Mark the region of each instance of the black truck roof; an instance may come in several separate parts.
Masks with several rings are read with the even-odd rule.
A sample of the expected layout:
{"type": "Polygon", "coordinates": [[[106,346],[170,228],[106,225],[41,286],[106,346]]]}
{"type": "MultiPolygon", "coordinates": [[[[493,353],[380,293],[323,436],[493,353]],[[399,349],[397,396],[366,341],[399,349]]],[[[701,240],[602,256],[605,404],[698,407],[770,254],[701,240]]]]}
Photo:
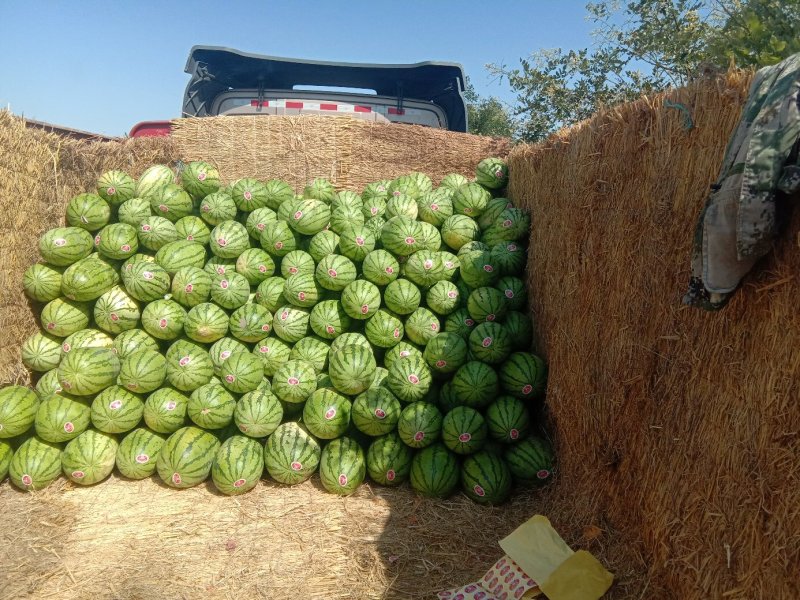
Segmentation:
{"type": "Polygon", "coordinates": [[[450,130],[463,132],[467,130],[466,104],[462,93],[465,88],[465,79],[462,66],[457,63],[431,61],[404,65],[331,62],[258,55],[223,47],[198,45],[191,49],[184,71],[192,76],[184,93],[183,116],[208,116],[213,102],[217,95],[231,89],[279,89],[292,90],[295,85],[329,86],[359,88],[375,90],[378,95],[426,101],[436,104],[445,112],[450,130]]]}

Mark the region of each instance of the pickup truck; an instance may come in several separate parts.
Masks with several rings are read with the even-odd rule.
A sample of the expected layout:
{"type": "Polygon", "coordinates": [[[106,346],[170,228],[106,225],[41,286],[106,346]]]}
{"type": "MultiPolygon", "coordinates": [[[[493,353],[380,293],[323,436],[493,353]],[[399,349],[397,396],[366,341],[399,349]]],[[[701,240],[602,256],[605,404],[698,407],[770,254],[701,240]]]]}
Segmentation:
{"type": "MultiPolygon", "coordinates": [[[[461,64],[446,62],[425,62],[410,64],[378,64],[329,62],[258,55],[222,47],[208,46],[194,46],[191,50],[184,71],[191,76],[184,94],[181,112],[183,117],[198,117],[224,115],[303,115],[307,114],[343,116],[380,122],[412,124],[461,132],[467,132],[467,114],[464,96],[465,78],[461,64]]],[[[145,121],[133,126],[130,137],[170,135],[170,121],[145,121]]]]}

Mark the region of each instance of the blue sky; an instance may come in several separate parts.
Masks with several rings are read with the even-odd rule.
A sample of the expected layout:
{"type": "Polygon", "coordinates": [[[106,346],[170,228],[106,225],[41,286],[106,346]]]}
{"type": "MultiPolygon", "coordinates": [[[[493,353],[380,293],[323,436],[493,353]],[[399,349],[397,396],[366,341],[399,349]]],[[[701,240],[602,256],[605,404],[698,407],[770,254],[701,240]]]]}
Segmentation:
{"type": "Polygon", "coordinates": [[[485,63],[518,64],[519,59],[540,48],[575,48],[590,45],[592,24],[585,20],[585,0],[383,0],[339,2],[316,0],[274,2],[270,0],[234,1],[153,2],[4,0],[0,31],[0,106],[31,118],[80,129],[114,135],[125,134],[135,122],[177,117],[188,76],[183,71],[190,47],[197,44],[226,46],[249,52],[281,56],[338,61],[400,63],[434,60],[461,62],[480,95],[496,95],[511,103],[513,96],[505,84],[494,81],[484,68],[485,63]]]}

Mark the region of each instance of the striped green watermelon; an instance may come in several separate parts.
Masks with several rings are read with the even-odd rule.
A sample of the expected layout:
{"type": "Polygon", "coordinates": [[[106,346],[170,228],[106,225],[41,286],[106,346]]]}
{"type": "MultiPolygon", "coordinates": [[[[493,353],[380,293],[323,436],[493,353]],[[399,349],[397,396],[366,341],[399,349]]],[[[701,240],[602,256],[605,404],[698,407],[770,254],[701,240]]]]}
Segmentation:
{"type": "Polygon", "coordinates": [[[554,457],[551,445],[544,439],[532,436],[512,445],[505,450],[503,456],[515,480],[525,483],[541,483],[550,478],[554,470],[554,457]]]}
{"type": "Polygon", "coordinates": [[[339,248],[342,255],[357,263],[362,262],[369,253],[375,249],[376,239],[371,230],[365,226],[353,226],[345,228],[339,232],[340,237],[339,242],[339,248]]]}
{"type": "MultiPolygon", "coordinates": [[[[214,362],[209,353],[199,344],[186,340],[181,339],[172,343],[166,353],[166,375],[168,383],[179,390],[188,392],[196,389],[209,382],[214,374],[214,362]]],[[[241,348],[246,350],[246,346],[241,348]]]]}
{"type": "Polygon", "coordinates": [[[418,207],[419,219],[440,229],[444,223],[453,213],[453,204],[448,194],[439,190],[433,192],[429,192],[421,196],[418,201],[418,207]]]}
{"type": "Polygon", "coordinates": [[[209,383],[198,388],[191,393],[187,407],[187,413],[189,417],[195,424],[204,429],[221,429],[233,421],[233,415],[236,405],[236,399],[230,392],[220,385],[215,383],[209,383]]]}
{"type": "Polygon", "coordinates": [[[182,218],[174,224],[180,240],[195,242],[202,244],[208,244],[210,240],[211,230],[201,218],[196,216],[191,215],[182,218]]]}
{"type": "Polygon", "coordinates": [[[93,395],[104,389],[115,382],[120,370],[120,363],[116,355],[112,350],[105,348],[77,348],[68,353],[61,362],[58,368],[59,383],[66,392],[81,396],[93,395]]]}
{"type": "Polygon", "coordinates": [[[363,199],[362,209],[362,213],[366,220],[372,219],[378,217],[383,217],[385,214],[387,205],[388,195],[384,194],[385,195],[378,195],[363,199]]]}
{"type": "Polygon", "coordinates": [[[62,469],[67,478],[74,483],[82,485],[93,485],[107,478],[114,469],[116,456],[118,449],[118,443],[114,437],[106,433],[95,431],[90,429],[82,433],[67,444],[61,455],[61,463],[62,469]]]}
{"type": "Polygon", "coordinates": [[[256,304],[247,304],[235,310],[230,317],[229,322],[229,329],[231,334],[238,339],[245,342],[257,342],[263,339],[269,335],[271,331],[273,318],[271,313],[265,308],[256,304]]]}
{"type": "Polygon", "coordinates": [[[303,422],[311,434],[320,439],[333,439],[343,435],[347,430],[350,424],[350,418],[352,405],[349,399],[333,390],[325,388],[315,390],[308,398],[303,409],[303,422]]]}
{"type": "Polygon", "coordinates": [[[467,308],[459,308],[446,317],[444,328],[444,332],[454,333],[467,340],[472,331],[478,323],[471,317],[467,308]]]}
{"type": "Polygon", "coordinates": [[[131,265],[130,270],[124,270],[122,275],[124,287],[129,295],[135,299],[144,302],[150,302],[162,297],[169,292],[171,283],[169,273],[156,263],[139,262],[131,265]]]}
{"type": "Polygon", "coordinates": [[[525,248],[516,242],[510,241],[495,245],[491,248],[490,255],[492,263],[497,266],[502,275],[518,275],[523,273],[527,257],[525,248]]]}
{"type": "Polygon", "coordinates": [[[443,444],[437,443],[423,449],[415,454],[412,460],[410,479],[411,487],[418,493],[424,496],[442,498],[451,495],[458,486],[459,478],[459,465],[455,455],[448,450],[443,444]]]}
{"type": "Polygon", "coordinates": [[[460,268],[459,270],[461,278],[466,284],[473,288],[477,288],[495,285],[501,274],[500,270],[492,261],[490,252],[483,250],[478,250],[465,253],[459,256],[460,268]]]}
{"type": "Polygon", "coordinates": [[[529,316],[520,312],[514,311],[509,311],[505,318],[504,324],[512,338],[512,346],[514,350],[527,350],[530,348],[533,336],[533,326],[529,316]]]}
{"type": "Polygon", "coordinates": [[[155,473],[157,459],[165,441],[163,436],[146,428],[138,428],[128,433],[120,443],[117,450],[115,461],[120,474],[127,478],[137,480],[148,478],[155,473]]]}
{"type": "Polygon", "coordinates": [[[530,216],[520,209],[512,206],[501,213],[494,222],[484,233],[483,238],[488,244],[493,245],[506,241],[520,241],[526,238],[530,227],[530,216]]]}
{"type": "Polygon", "coordinates": [[[477,221],[483,231],[491,227],[499,216],[508,208],[513,207],[513,203],[507,198],[501,197],[491,198],[486,208],[477,221]]]}
{"type": "Polygon", "coordinates": [[[191,196],[180,186],[176,184],[170,183],[158,189],[148,196],[153,213],[163,217],[174,223],[185,216],[190,215],[193,209],[193,204],[191,196]]]}
{"type": "Polygon", "coordinates": [[[146,349],[153,350],[159,350],[158,342],[151,336],[141,329],[134,329],[124,332],[116,336],[113,341],[112,350],[116,353],[120,361],[130,354],[137,351],[146,349]]]}
{"type": "Polygon", "coordinates": [[[23,276],[23,287],[26,295],[33,300],[40,302],[49,302],[59,297],[61,293],[61,286],[62,270],[47,264],[33,264],[25,272],[23,276]]]}
{"type": "Polygon", "coordinates": [[[84,229],[73,227],[51,229],[44,233],[39,240],[39,251],[45,262],[55,266],[68,266],[89,255],[94,247],[94,241],[92,235],[84,229]]]}
{"type": "Polygon", "coordinates": [[[223,442],[216,454],[211,471],[212,480],[216,488],[225,495],[237,495],[242,494],[254,488],[260,479],[264,471],[263,448],[256,440],[244,436],[234,435],[223,442]]]}
{"type": "Polygon", "coordinates": [[[487,322],[502,321],[507,314],[508,308],[505,297],[501,291],[493,287],[479,287],[472,292],[467,299],[467,309],[471,318],[477,323],[487,322]]]}
{"type": "Polygon", "coordinates": [[[212,303],[204,302],[193,307],[187,314],[184,324],[184,331],[189,338],[195,341],[203,343],[211,343],[223,337],[227,334],[229,326],[229,316],[222,308],[212,303]]]}
{"type": "MultiPolygon", "coordinates": [[[[40,377],[35,387],[35,392],[39,399],[41,400],[58,393],[62,391],[60,384],[58,382],[58,377],[57,368],[48,371],[40,377]]],[[[3,438],[2,429],[0,429],[0,438],[3,438]]]]}
{"type": "Polygon", "coordinates": [[[441,228],[441,235],[446,245],[457,251],[467,243],[476,240],[480,234],[480,229],[477,222],[469,216],[461,214],[455,214],[445,220],[441,228]]]}
{"type": "Polygon", "coordinates": [[[448,332],[443,332],[431,339],[426,345],[423,355],[424,360],[434,372],[441,373],[452,373],[466,363],[467,359],[467,345],[463,338],[456,333],[448,332]]]}
{"type": "Polygon", "coordinates": [[[44,489],[59,477],[61,473],[61,457],[62,451],[59,445],[45,441],[37,437],[30,437],[19,446],[11,459],[8,470],[9,480],[21,490],[28,491],[44,489]]]}
{"type": "Polygon", "coordinates": [[[303,191],[303,198],[310,199],[316,199],[321,200],[327,203],[331,202],[335,196],[336,191],[332,183],[324,178],[315,178],[312,182],[305,187],[303,191]]]}
{"type": "Polygon", "coordinates": [[[211,301],[226,309],[233,310],[242,306],[248,302],[250,293],[250,285],[245,277],[235,272],[231,272],[215,279],[212,284],[211,291],[211,301]]]}
{"type": "Polygon", "coordinates": [[[421,233],[419,241],[420,250],[425,250],[431,252],[439,252],[443,247],[443,242],[440,231],[434,226],[425,222],[420,222],[421,233]]]}
{"type": "Polygon", "coordinates": [[[316,266],[315,275],[316,279],[323,288],[334,291],[342,291],[357,278],[357,270],[355,264],[349,259],[341,255],[331,254],[322,258],[316,266]]]}
{"type": "Polygon", "coordinates": [[[490,504],[494,505],[502,503],[509,497],[512,483],[511,472],[503,459],[490,452],[483,451],[472,455],[466,458],[461,467],[461,482],[464,493],[473,500],[481,504],[490,504]]]}
{"type": "Polygon", "coordinates": [[[305,273],[298,274],[289,276],[285,281],[283,294],[285,299],[291,304],[303,308],[312,308],[319,300],[323,291],[318,285],[313,275],[305,273]]]}
{"type": "Polygon", "coordinates": [[[144,219],[138,224],[137,236],[140,244],[150,250],[157,251],[167,244],[178,240],[179,235],[175,226],[171,221],[161,216],[154,215],[144,219]]]}
{"type": "Polygon", "coordinates": [[[387,486],[395,486],[399,485],[408,479],[410,475],[413,456],[413,450],[404,444],[396,433],[389,433],[378,438],[370,444],[366,457],[367,473],[377,483],[387,486]]]}
{"type": "Polygon", "coordinates": [[[363,275],[367,280],[376,285],[382,286],[387,285],[394,281],[398,276],[400,272],[400,266],[397,260],[387,250],[379,249],[368,253],[364,259],[362,266],[363,275]]]}
{"type": "Polygon", "coordinates": [[[258,386],[264,376],[264,369],[262,361],[256,356],[248,352],[237,352],[232,354],[220,367],[220,376],[223,386],[233,393],[241,394],[255,390],[258,386]]]}
{"type": "Polygon", "coordinates": [[[388,389],[381,387],[377,387],[369,389],[358,396],[352,406],[351,417],[356,428],[363,433],[370,436],[381,436],[390,433],[395,430],[401,411],[401,404],[388,389]]]}
{"type": "Polygon", "coordinates": [[[382,180],[366,185],[361,195],[363,201],[366,202],[375,198],[389,199],[390,193],[388,189],[391,182],[387,180],[382,180]]]}
{"type": "Polygon", "coordinates": [[[458,369],[452,380],[453,390],[463,404],[475,408],[482,408],[488,406],[497,396],[499,391],[498,378],[497,374],[492,367],[484,363],[476,361],[470,361],[458,369]]]}
{"type": "Polygon", "coordinates": [[[0,390],[0,439],[12,438],[27,432],[34,423],[40,403],[38,397],[35,392],[25,387],[17,385],[11,385],[0,390]]]}
{"type": "Polygon", "coordinates": [[[444,268],[439,253],[423,250],[415,253],[409,257],[403,267],[403,276],[422,288],[426,289],[442,279],[444,275],[444,268]]]}
{"type": "Polygon", "coordinates": [[[267,440],[264,450],[264,459],[266,468],[270,476],[278,482],[285,484],[296,484],[305,481],[315,472],[320,462],[321,450],[318,441],[296,422],[288,422],[279,426],[267,440]]]}
{"type": "Polygon", "coordinates": [[[323,300],[313,307],[310,314],[310,327],[315,334],[325,339],[334,339],[349,328],[351,324],[351,319],[344,311],[339,301],[333,300],[323,300]]]}
{"type": "Polygon", "coordinates": [[[398,279],[388,284],[384,293],[384,301],[387,307],[392,311],[399,314],[404,315],[413,313],[419,306],[422,297],[419,288],[407,279],[398,279]]]}
{"type": "Polygon", "coordinates": [[[224,278],[224,276],[235,272],[236,261],[231,259],[225,259],[212,255],[205,264],[203,270],[214,278],[224,278]]]}
{"type": "Polygon", "coordinates": [[[396,195],[392,195],[387,201],[386,206],[386,214],[389,218],[402,216],[416,221],[418,214],[418,208],[416,200],[413,197],[406,194],[401,193],[396,195]]]}
{"type": "Polygon", "coordinates": [[[199,209],[201,218],[207,223],[211,225],[218,225],[225,221],[233,220],[236,216],[237,210],[236,205],[232,198],[228,193],[222,191],[218,191],[208,195],[201,201],[199,209]]]}
{"type": "Polygon", "coordinates": [[[472,454],[482,449],[487,439],[488,429],[484,417],[476,410],[467,406],[458,406],[449,411],[443,418],[442,427],[442,441],[449,450],[461,455],[472,454]]]}
{"type": "Polygon", "coordinates": [[[380,307],[381,303],[381,297],[379,289],[373,284],[365,280],[356,280],[349,284],[342,292],[341,301],[342,306],[347,315],[356,320],[365,320],[373,316],[380,307]]]}
{"type": "Polygon", "coordinates": [[[274,276],[266,279],[259,284],[254,298],[254,302],[268,309],[271,313],[275,313],[285,302],[283,291],[285,288],[285,279],[278,276],[274,276]]]}
{"type": "Polygon", "coordinates": [[[537,398],[544,390],[546,382],[546,366],[543,360],[532,353],[520,352],[512,353],[505,363],[500,367],[500,382],[504,391],[513,396],[520,399],[537,398]]]}
{"type": "Polygon", "coordinates": [[[0,482],[3,481],[8,473],[8,469],[13,456],[13,448],[10,443],[0,438],[0,482]]]}
{"type": "Polygon", "coordinates": [[[216,192],[220,187],[220,178],[218,170],[212,165],[206,162],[200,161],[194,161],[187,163],[180,174],[183,187],[194,199],[201,199],[212,193],[216,192]]]}
{"type": "Polygon", "coordinates": [[[506,304],[509,310],[522,311],[527,307],[527,292],[525,284],[519,277],[508,275],[499,279],[495,286],[504,296],[506,300],[506,304]]]}
{"type": "Polygon", "coordinates": [[[364,227],[376,240],[376,245],[380,240],[386,221],[383,217],[377,216],[369,219],[365,222],[364,227]]]}
{"type": "Polygon", "coordinates": [[[249,248],[240,254],[236,262],[236,272],[244,276],[251,285],[258,285],[264,280],[272,276],[275,272],[275,264],[270,255],[259,248],[249,248]]]}
{"type": "Polygon", "coordinates": [[[215,455],[220,445],[219,441],[215,436],[196,427],[189,426],[180,429],[171,435],[163,445],[157,459],[157,471],[162,481],[171,487],[180,488],[188,488],[201,483],[208,478],[215,455]]]}
{"type": "Polygon", "coordinates": [[[243,178],[234,182],[230,188],[230,193],[238,209],[245,212],[249,212],[261,208],[269,206],[269,195],[268,190],[264,183],[254,178],[243,178]]]}
{"type": "Polygon", "coordinates": [[[265,195],[266,205],[271,209],[276,210],[284,200],[294,198],[294,191],[288,183],[279,179],[274,179],[266,182],[265,187],[265,195]]]}
{"type": "Polygon", "coordinates": [[[329,206],[324,202],[320,200],[310,199],[300,200],[294,207],[294,211],[290,216],[288,223],[294,230],[303,235],[313,235],[323,230],[328,224],[331,218],[331,211],[329,206]]]}
{"type": "Polygon", "coordinates": [[[333,210],[344,207],[361,209],[363,206],[363,202],[360,196],[356,192],[349,190],[343,190],[335,193],[330,203],[332,211],[333,210]]]}
{"type": "Polygon", "coordinates": [[[522,401],[510,396],[499,396],[486,410],[485,415],[489,433],[492,438],[506,444],[512,444],[525,437],[529,429],[530,417],[527,409],[522,401]]]}
{"type": "Polygon", "coordinates": [[[403,340],[397,345],[387,351],[384,355],[384,366],[389,370],[397,360],[407,358],[423,359],[423,353],[421,349],[406,340],[403,340]]]}
{"type": "Polygon", "coordinates": [[[477,183],[468,183],[455,189],[452,198],[453,210],[455,214],[464,215],[474,218],[479,217],[485,209],[491,198],[491,193],[477,183]]]}
{"type": "Polygon", "coordinates": [[[176,389],[169,387],[162,387],[149,395],[144,404],[142,415],[147,426],[154,431],[160,433],[173,433],[185,425],[189,398],[176,389]]]}
{"type": "Polygon", "coordinates": [[[136,188],[136,183],[131,176],[124,172],[119,170],[114,170],[103,173],[97,182],[96,189],[97,193],[109,204],[113,206],[117,206],[134,197],[136,188]]]}
{"type": "Polygon", "coordinates": [[[153,216],[151,210],[149,201],[142,198],[131,198],[123,203],[119,208],[117,218],[120,223],[124,223],[133,226],[136,230],[138,236],[139,227],[143,221],[149,217],[153,216]]]}
{"type": "Polygon", "coordinates": [[[33,371],[45,372],[57,368],[62,357],[61,340],[42,331],[38,331],[23,342],[21,349],[21,355],[22,363],[29,369],[33,371]]]}
{"type": "Polygon", "coordinates": [[[216,226],[211,233],[211,238],[209,246],[213,254],[221,258],[236,259],[243,252],[250,247],[248,231],[245,226],[235,221],[225,221],[216,226]]]}
{"type": "Polygon", "coordinates": [[[395,315],[389,311],[384,309],[379,309],[366,323],[365,332],[368,340],[374,345],[383,348],[390,348],[398,344],[402,339],[404,335],[404,326],[402,321],[395,315]]]}
{"type": "Polygon", "coordinates": [[[352,494],[364,480],[366,473],[366,463],[363,450],[356,441],[348,437],[341,437],[330,442],[322,449],[320,464],[320,480],[324,488],[331,493],[344,496],[352,494]]]}
{"type": "Polygon", "coordinates": [[[97,250],[100,254],[108,258],[116,260],[125,260],[136,254],[139,245],[137,233],[137,229],[131,225],[124,223],[113,223],[104,227],[94,238],[94,243],[97,250]]]}
{"type": "Polygon", "coordinates": [[[175,174],[167,165],[153,165],[143,172],[136,183],[134,196],[138,197],[147,198],[162,187],[175,182],[175,174]]]}
{"type": "Polygon", "coordinates": [[[360,227],[364,225],[365,219],[361,207],[353,206],[339,206],[331,211],[330,222],[330,230],[337,232],[343,232],[348,228],[353,226],[360,227]]]}
{"type": "Polygon", "coordinates": [[[142,312],[141,323],[145,331],[155,338],[162,340],[173,340],[179,337],[183,332],[184,324],[187,318],[187,312],[174,300],[156,300],[147,304],[142,312]]]}
{"type": "MultiPolygon", "coordinates": [[[[281,365],[290,360],[291,348],[287,343],[277,338],[266,338],[257,343],[253,350],[253,354],[257,356],[261,359],[264,369],[265,376],[272,377],[281,365]]],[[[231,338],[223,338],[220,342],[225,340],[231,338]]]]}
{"type": "Polygon", "coordinates": [[[78,331],[65,338],[61,345],[62,357],[72,351],[78,348],[113,348],[113,339],[108,335],[96,329],[87,328],[78,331]]]}
{"type": "Polygon", "coordinates": [[[119,282],[119,276],[113,267],[102,261],[91,257],[87,257],[67,267],[62,275],[62,294],[69,299],[80,302],[95,300],[119,282]]]}
{"type": "Polygon", "coordinates": [[[405,322],[405,335],[413,342],[420,345],[424,345],[441,331],[441,325],[436,315],[426,308],[418,308],[408,316],[405,322]]]}
{"type": "Polygon", "coordinates": [[[283,410],[278,398],[270,390],[254,390],[243,395],[237,403],[234,413],[234,421],[241,432],[249,437],[262,438],[272,434],[281,422],[283,418],[283,410]]]}
{"type": "Polygon", "coordinates": [[[92,232],[99,230],[107,224],[111,216],[111,210],[108,204],[103,198],[98,195],[89,193],[83,193],[74,197],[68,202],[66,210],[66,220],[69,226],[76,227],[92,232]]]}
{"type": "Polygon", "coordinates": [[[396,216],[387,220],[381,233],[381,242],[386,249],[396,256],[409,256],[420,249],[419,239],[422,237],[422,228],[420,223],[413,219],[403,216],[396,216]]]}
{"type": "Polygon", "coordinates": [[[441,181],[440,184],[440,188],[453,191],[457,188],[470,182],[464,175],[457,173],[447,174],[441,181]]]}
{"type": "Polygon", "coordinates": [[[84,399],[62,395],[54,395],[39,403],[34,422],[37,435],[45,441],[56,443],[67,441],[72,439],[84,431],[89,427],[91,418],[89,405],[84,399]]]}
{"type": "Polygon", "coordinates": [[[454,408],[463,404],[456,394],[454,390],[453,391],[452,381],[446,381],[440,388],[436,403],[442,413],[446,413],[450,411],[454,408]]]}
{"type": "Polygon", "coordinates": [[[252,239],[260,240],[261,234],[269,223],[274,223],[277,219],[276,213],[271,208],[263,207],[254,210],[248,214],[245,222],[245,226],[252,239]]]}
{"type": "Polygon", "coordinates": [[[405,444],[413,448],[423,448],[431,445],[441,437],[442,419],[441,413],[435,405],[425,402],[413,402],[403,409],[398,422],[398,434],[405,444]]]}
{"type": "Polygon", "coordinates": [[[298,240],[295,233],[285,221],[278,220],[272,223],[268,223],[261,235],[260,240],[261,247],[273,257],[283,257],[291,251],[298,249],[298,240]]]}
{"type": "Polygon", "coordinates": [[[331,349],[329,357],[329,375],[336,390],[348,395],[356,395],[365,391],[371,383],[377,364],[374,356],[371,350],[361,345],[351,344],[336,350],[331,349]]]}
{"type": "Polygon", "coordinates": [[[388,369],[381,367],[377,367],[373,378],[368,389],[377,389],[384,388],[384,383],[388,375],[388,369]]]}
{"type": "Polygon", "coordinates": [[[191,308],[208,300],[212,283],[212,277],[201,268],[193,266],[187,266],[179,269],[174,274],[171,285],[172,299],[187,308],[191,308]]]}
{"type": "Polygon", "coordinates": [[[339,254],[338,244],[340,239],[339,235],[332,231],[328,230],[324,230],[314,235],[309,242],[307,250],[315,262],[319,262],[326,256],[330,254],[339,254]]]}
{"type": "Polygon", "coordinates": [[[272,378],[272,390],[277,397],[284,402],[292,404],[302,404],[316,390],[316,372],[312,364],[302,360],[288,360],[277,368],[272,378]]]}
{"type": "Polygon", "coordinates": [[[490,252],[491,247],[481,241],[473,241],[465,243],[458,251],[457,257],[461,257],[470,252],[477,251],[481,251],[490,252]]]}
{"type": "Polygon", "coordinates": [[[368,340],[363,334],[355,332],[347,332],[339,335],[331,344],[330,351],[332,352],[340,350],[347,346],[355,344],[355,345],[359,345],[366,349],[367,351],[372,352],[372,348],[368,340]]]}
{"type": "Polygon", "coordinates": [[[426,295],[426,303],[430,309],[436,314],[444,316],[448,315],[454,311],[459,307],[461,300],[460,293],[457,286],[449,281],[438,281],[429,289],[426,295]]]}
{"type": "Polygon", "coordinates": [[[505,361],[511,353],[513,348],[511,335],[501,323],[487,321],[478,325],[470,335],[468,342],[470,351],[473,358],[488,364],[497,365],[505,361]]]}
{"type": "Polygon", "coordinates": [[[93,309],[95,323],[102,329],[113,334],[117,334],[135,328],[141,315],[137,302],[120,286],[115,286],[98,298],[93,309]]]}
{"type": "Polygon", "coordinates": [[[159,249],[156,254],[156,262],[173,277],[182,267],[192,267],[203,268],[206,262],[206,253],[205,248],[201,243],[184,240],[177,240],[166,244],[159,249]]]}
{"type": "Polygon", "coordinates": [[[504,188],[508,182],[508,167],[506,162],[499,158],[486,158],[479,162],[476,168],[476,182],[485,187],[491,189],[497,189],[504,188]]]}
{"type": "Polygon", "coordinates": [[[310,317],[310,313],[307,309],[291,306],[282,306],[275,312],[273,322],[273,329],[275,334],[284,341],[291,343],[295,343],[307,335],[310,317]]]}
{"type": "Polygon", "coordinates": [[[163,355],[156,351],[145,349],[130,354],[121,360],[121,365],[118,380],[119,385],[134,393],[149,393],[159,388],[166,378],[166,360],[163,355]]]}
{"type": "Polygon", "coordinates": [[[310,336],[297,342],[292,349],[290,355],[290,360],[302,360],[311,363],[318,374],[326,369],[330,347],[328,343],[322,339],[310,336]]]}

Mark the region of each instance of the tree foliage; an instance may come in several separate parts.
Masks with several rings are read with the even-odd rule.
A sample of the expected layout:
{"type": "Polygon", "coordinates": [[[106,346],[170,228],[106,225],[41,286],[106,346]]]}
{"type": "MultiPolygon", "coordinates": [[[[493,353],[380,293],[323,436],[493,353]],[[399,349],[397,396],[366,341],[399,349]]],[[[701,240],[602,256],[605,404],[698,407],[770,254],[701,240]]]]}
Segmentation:
{"type": "Polygon", "coordinates": [[[515,127],[513,119],[507,107],[496,97],[482,97],[478,95],[468,78],[467,78],[465,94],[467,105],[468,129],[471,134],[500,137],[511,137],[515,127]]]}

